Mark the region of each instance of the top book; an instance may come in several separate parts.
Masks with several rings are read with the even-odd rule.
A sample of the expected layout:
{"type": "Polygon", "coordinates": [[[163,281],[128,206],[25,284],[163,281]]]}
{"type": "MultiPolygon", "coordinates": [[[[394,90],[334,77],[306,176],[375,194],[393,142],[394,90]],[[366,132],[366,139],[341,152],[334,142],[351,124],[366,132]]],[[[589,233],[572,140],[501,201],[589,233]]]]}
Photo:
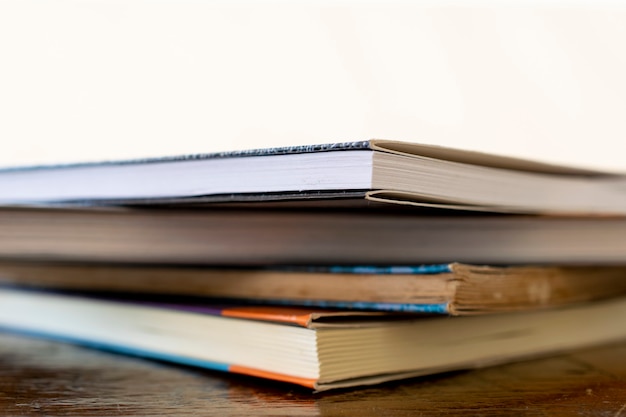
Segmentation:
{"type": "Polygon", "coordinates": [[[581,215],[626,215],[626,175],[561,166],[489,154],[397,141],[372,140],[357,142],[316,145],[146,159],[7,168],[0,170],[0,205],[82,204],[193,203],[203,202],[318,201],[329,203],[337,201],[366,201],[503,212],[581,215]]]}

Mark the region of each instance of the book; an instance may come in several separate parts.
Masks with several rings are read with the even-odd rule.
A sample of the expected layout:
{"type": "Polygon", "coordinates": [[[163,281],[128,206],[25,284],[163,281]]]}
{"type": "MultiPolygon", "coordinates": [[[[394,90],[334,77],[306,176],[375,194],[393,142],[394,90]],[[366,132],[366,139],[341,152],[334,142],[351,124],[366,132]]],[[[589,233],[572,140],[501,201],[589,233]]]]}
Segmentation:
{"type": "Polygon", "coordinates": [[[181,202],[248,202],[274,200],[365,200],[455,208],[525,213],[590,214],[626,215],[626,176],[547,164],[500,156],[397,141],[371,140],[367,141],[170,157],[152,159],[11,168],[0,170],[0,204],[9,205],[32,204],[115,204],[181,202]]]}
{"type": "Polygon", "coordinates": [[[133,294],[158,294],[169,297],[186,296],[227,299],[274,305],[293,305],[386,311],[466,315],[549,308],[617,296],[626,294],[626,267],[610,266],[520,266],[504,267],[471,265],[458,263],[410,266],[380,267],[372,266],[225,268],[139,265],[13,262],[0,260],[0,284],[28,287],[133,294]]]}
{"type": "Polygon", "coordinates": [[[337,388],[372,384],[397,379],[446,371],[473,368],[625,339],[626,298],[546,311],[465,317],[411,317],[357,312],[353,313],[272,307],[224,307],[205,305],[164,305],[147,301],[111,300],[75,295],[29,291],[4,287],[0,291],[0,326],[5,329],[150,358],[294,383],[319,391],[337,388]]]}
{"type": "Polygon", "coordinates": [[[177,210],[155,209],[89,209],[83,210],[20,208],[2,208],[0,212],[0,259],[51,261],[216,265],[244,266],[277,265],[409,265],[417,263],[445,263],[454,262],[494,265],[540,264],[619,265],[626,259],[626,217],[574,217],[507,215],[422,215],[412,210],[303,210],[231,209],[177,210]]]}

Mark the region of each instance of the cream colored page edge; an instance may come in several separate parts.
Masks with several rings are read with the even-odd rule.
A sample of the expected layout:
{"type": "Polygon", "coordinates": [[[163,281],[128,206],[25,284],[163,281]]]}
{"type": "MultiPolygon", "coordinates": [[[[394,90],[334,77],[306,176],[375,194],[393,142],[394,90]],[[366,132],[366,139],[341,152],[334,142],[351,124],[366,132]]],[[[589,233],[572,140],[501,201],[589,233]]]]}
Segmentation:
{"type": "Polygon", "coordinates": [[[608,172],[596,171],[575,167],[549,164],[530,160],[473,151],[450,148],[440,146],[379,139],[373,139],[369,141],[372,150],[407,156],[428,158],[495,168],[508,169],[538,173],[555,174],[580,175],[612,175],[608,172]]]}

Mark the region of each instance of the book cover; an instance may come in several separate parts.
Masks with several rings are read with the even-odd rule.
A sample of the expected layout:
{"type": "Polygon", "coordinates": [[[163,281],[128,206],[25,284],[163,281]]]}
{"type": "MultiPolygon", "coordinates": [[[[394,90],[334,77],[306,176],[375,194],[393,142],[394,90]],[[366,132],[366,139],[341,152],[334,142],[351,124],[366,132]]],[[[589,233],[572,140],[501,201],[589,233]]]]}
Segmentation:
{"type": "Polygon", "coordinates": [[[626,331],[622,323],[626,318],[626,298],[548,311],[450,318],[404,317],[341,312],[338,317],[334,312],[270,308],[225,309],[219,306],[194,306],[164,305],[86,297],[67,294],[26,291],[14,288],[0,288],[0,327],[7,330],[148,358],[278,380],[320,390],[373,384],[391,380],[458,369],[468,369],[625,339],[626,331]]]}
{"type": "Polygon", "coordinates": [[[296,305],[323,308],[460,315],[496,313],[510,311],[542,309],[618,296],[626,293],[626,267],[614,266],[485,266],[456,263],[400,266],[282,266],[239,268],[185,266],[127,265],[80,263],[19,262],[3,260],[0,264],[0,283],[24,286],[113,293],[148,294],[165,298],[186,297],[187,301],[201,298],[237,300],[241,302],[275,305],[296,305]]]}
{"type": "Polygon", "coordinates": [[[85,205],[242,202],[350,199],[418,206],[501,212],[602,215],[626,214],[626,194],[622,191],[626,176],[542,163],[501,156],[398,141],[372,140],[366,141],[320,145],[262,149],[211,154],[177,156],[140,160],[81,163],[52,166],[16,167],[0,170],[0,205],[85,205]]]}
{"type": "Polygon", "coordinates": [[[0,213],[0,258],[17,260],[71,262],[106,262],[169,265],[223,265],[234,266],[371,264],[380,265],[456,262],[491,265],[621,265],[626,256],[626,217],[576,217],[536,216],[423,214],[403,211],[306,210],[230,209],[193,210],[137,209],[114,208],[81,210],[18,208],[1,208],[0,213]]]}

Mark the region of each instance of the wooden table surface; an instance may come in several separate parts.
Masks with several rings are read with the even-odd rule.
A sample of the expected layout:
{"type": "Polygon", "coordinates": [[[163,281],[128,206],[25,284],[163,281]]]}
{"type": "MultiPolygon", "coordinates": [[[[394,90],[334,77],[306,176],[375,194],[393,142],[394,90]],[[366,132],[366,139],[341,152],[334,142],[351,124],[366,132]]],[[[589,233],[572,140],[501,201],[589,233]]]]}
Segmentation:
{"type": "Polygon", "coordinates": [[[84,416],[125,415],[314,416],[435,416],[439,415],[610,416],[626,416],[626,343],[589,349],[559,356],[473,371],[454,373],[393,383],[371,388],[315,394],[291,386],[250,378],[155,362],[10,334],[0,333],[0,415],[80,415],[84,416]]]}

